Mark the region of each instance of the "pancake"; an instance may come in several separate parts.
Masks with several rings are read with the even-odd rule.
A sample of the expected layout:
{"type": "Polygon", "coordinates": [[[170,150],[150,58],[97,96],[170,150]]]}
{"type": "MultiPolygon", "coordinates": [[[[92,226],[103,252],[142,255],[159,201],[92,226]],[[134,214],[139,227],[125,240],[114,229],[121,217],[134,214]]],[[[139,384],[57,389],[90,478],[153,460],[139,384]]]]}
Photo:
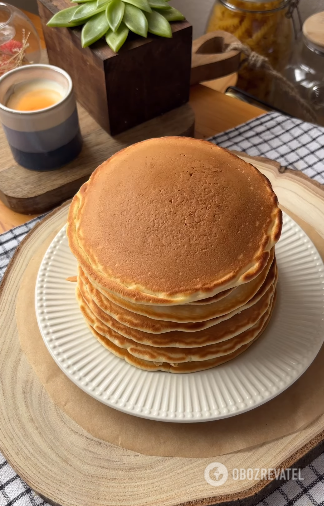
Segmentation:
{"type": "Polygon", "coordinates": [[[111,302],[89,284],[81,269],[79,269],[78,284],[80,292],[89,305],[92,300],[103,312],[124,325],[146,332],[157,334],[178,330],[186,332],[195,332],[218,324],[223,321],[231,318],[236,314],[252,306],[259,301],[273,283],[276,278],[276,264],[275,260],[263,284],[256,294],[243,306],[241,306],[230,312],[215,318],[200,322],[179,322],[156,320],[127,310],[111,302]]]}
{"type": "Polygon", "coordinates": [[[96,305],[91,299],[84,299],[77,286],[76,295],[81,311],[85,304],[88,306],[95,319],[97,319],[115,332],[138,343],[156,347],[167,347],[192,348],[214,344],[230,339],[250,328],[257,322],[268,309],[276,287],[276,281],[261,298],[258,302],[249,308],[237,314],[231,318],[209,328],[195,332],[190,332],[172,331],[161,334],[154,334],[145,332],[125,326],[102,311],[96,305]]]}
{"type": "Polygon", "coordinates": [[[234,287],[229,289],[228,289],[218,293],[211,297],[205,298],[206,299],[201,299],[196,301],[190,302],[187,304],[194,305],[209,304],[215,301],[219,300],[228,295],[236,288],[234,287]]]}
{"type": "MultiPolygon", "coordinates": [[[[227,296],[210,304],[205,305],[193,306],[189,304],[178,306],[169,306],[138,304],[128,301],[111,293],[105,295],[100,293],[91,285],[91,281],[84,277],[83,280],[88,287],[92,298],[96,301],[100,308],[118,320],[123,317],[124,312],[123,308],[136,314],[145,316],[151,319],[182,323],[197,322],[202,322],[201,326],[188,326],[188,328],[197,329],[214,324],[210,320],[229,314],[235,314],[239,309],[247,304],[258,292],[269,275],[268,282],[272,283],[276,269],[270,269],[274,259],[274,249],[272,249],[270,257],[266,266],[260,274],[250,282],[240,285],[227,296]]],[[[183,329],[185,331],[186,324],[183,329]]]]}
{"type": "Polygon", "coordinates": [[[92,332],[101,344],[118,357],[123,359],[131,365],[144,370],[151,371],[161,371],[175,373],[190,373],[210,369],[232,360],[245,351],[260,337],[270,320],[275,301],[275,299],[270,312],[266,320],[260,319],[258,323],[259,327],[259,332],[255,339],[237,349],[237,350],[227,355],[204,361],[194,361],[174,365],[166,362],[160,363],[156,363],[137,358],[129,353],[126,349],[120,348],[114,344],[108,339],[100,335],[96,330],[91,327],[89,327],[92,332]]]}
{"type": "MultiPolygon", "coordinates": [[[[80,308],[87,323],[101,335],[109,340],[118,347],[125,349],[132,355],[143,360],[157,362],[180,363],[208,360],[226,355],[235,352],[237,349],[255,339],[259,331],[258,321],[254,326],[233,338],[215,344],[193,348],[166,347],[160,348],[136,343],[132,340],[127,338],[116,332],[96,318],[87,305],[81,303],[80,308]]],[[[264,321],[267,319],[271,309],[273,297],[272,297],[268,308],[262,316],[260,320],[264,321]]]]}
{"type": "Polygon", "coordinates": [[[270,251],[279,238],[281,230],[281,215],[275,195],[268,180],[254,167],[225,150],[205,141],[190,138],[169,137],[145,141],[131,146],[117,153],[99,167],[81,188],[73,200],[69,213],[67,232],[70,248],[94,286],[114,293],[128,300],[146,304],[184,304],[209,297],[254,279],[264,268],[269,258],[270,251]]]}

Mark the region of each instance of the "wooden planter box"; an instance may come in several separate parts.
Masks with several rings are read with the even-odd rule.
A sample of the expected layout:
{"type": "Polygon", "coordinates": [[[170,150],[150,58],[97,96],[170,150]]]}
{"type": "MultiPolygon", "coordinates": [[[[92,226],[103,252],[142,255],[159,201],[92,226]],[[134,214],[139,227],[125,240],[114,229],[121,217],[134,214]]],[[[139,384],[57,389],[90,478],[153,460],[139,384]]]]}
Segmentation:
{"type": "Polygon", "coordinates": [[[127,42],[117,55],[101,40],[84,50],[81,46],[81,28],[50,28],[45,25],[53,15],[60,10],[72,6],[68,0],[38,0],[38,7],[42,22],[48,55],[50,64],[61,67],[71,75],[74,85],[77,99],[101,126],[113,136],[182,105],[189,101],[192,39],[192,27],[187,21],[172,23],[173,38],[169,39],[150,36],[146,39],[137,36],[127,42]]]}

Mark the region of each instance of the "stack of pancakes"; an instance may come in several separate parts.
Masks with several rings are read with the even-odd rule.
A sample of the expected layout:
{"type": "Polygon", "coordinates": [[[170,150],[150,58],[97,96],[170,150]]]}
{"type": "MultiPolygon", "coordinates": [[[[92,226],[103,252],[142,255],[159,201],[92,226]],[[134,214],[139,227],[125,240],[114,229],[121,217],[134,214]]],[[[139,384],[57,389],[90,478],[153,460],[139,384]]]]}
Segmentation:
{"type": "Polygon", "coordinates": [[[270,319],[275,299],[277,272],[274,247],[280,236],[282,220],[276,197],[268,180],[255,168],[227,151],[207,142],[188,138],[166,137],[136,144],[119,152],[101,165],[75,196],[70,208],[67,231],[70,247],[79,264],[76,293],[80,308],[89,327],[98,340],[113,353],[133,365],[146,370],[185,373],[211,368],[234,358],[246,350],[262,333],[270,319]]]}

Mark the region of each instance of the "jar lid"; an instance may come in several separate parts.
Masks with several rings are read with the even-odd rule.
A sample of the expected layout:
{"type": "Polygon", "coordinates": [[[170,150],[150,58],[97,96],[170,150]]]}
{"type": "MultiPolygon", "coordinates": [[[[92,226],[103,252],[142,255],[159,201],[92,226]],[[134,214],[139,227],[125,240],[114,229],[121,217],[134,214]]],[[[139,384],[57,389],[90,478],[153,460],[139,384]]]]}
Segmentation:
{"type": "Polygon", "coordinates": [[[259,13],[266,12],[275,12],[284,8],[292,2],[292,0],[274,0],[270,3],[269,0],[240,0],[239,2],[236,0],[219,0],[223,5],[234,11],[251,12],[259,13]]]}
{"type": "Polygon", "coordinates": [[[317,13],[307,18],[303,25],[303,34],[308,43],[309,42],[315,47],[313,48],[323,52],[324,50],[324,10],[323,12],[317,13]]]}

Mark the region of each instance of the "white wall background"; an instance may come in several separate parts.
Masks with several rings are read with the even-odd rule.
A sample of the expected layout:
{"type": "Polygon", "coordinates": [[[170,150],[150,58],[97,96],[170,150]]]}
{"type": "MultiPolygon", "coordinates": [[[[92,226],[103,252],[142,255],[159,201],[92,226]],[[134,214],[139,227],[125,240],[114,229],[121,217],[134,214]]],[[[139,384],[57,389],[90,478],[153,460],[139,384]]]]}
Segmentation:
{"type": "Polygon", "coordinates": [[[197,38],[205,33],[207,22],[213,6],[216,0],[171,0],[170,4],[181,11],[185,15],[187,19],[193,26],[193,39],[197,38]]]}

